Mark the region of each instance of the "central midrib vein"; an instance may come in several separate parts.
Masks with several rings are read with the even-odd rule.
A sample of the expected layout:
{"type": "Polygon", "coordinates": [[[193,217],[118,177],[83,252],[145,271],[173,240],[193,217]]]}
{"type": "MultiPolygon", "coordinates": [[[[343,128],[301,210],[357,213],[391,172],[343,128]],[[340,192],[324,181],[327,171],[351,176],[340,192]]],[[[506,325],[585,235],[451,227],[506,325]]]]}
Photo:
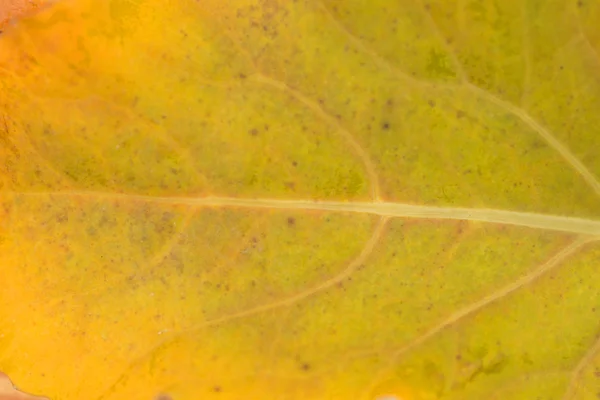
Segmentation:
{"type": "Polygon", "coordinates": [[[600,220],[493,209],[442,207],[406,204],[393,202],[319,201],[302,199],[298,200],[289,200],[262,198],[206,197],[163,197],[102,192],[80,191],[68,191],[64,192],[12,192],[16,195],[33,196],[56,196],[106,198],[119,199],[151,203],[175,205],[185,205],[193,207],[228,207],[273,209],[327,211],[359,213],[404,218],[441,219],[477,221],[498,224],[504,224],[596,236],[600,236],[600,220]]]}

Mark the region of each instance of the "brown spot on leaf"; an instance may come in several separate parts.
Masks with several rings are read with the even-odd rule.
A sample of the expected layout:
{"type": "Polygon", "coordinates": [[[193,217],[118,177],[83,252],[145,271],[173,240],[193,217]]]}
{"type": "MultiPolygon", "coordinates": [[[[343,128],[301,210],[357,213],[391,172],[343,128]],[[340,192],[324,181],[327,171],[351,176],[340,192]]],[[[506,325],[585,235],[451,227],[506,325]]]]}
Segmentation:
{"type": "Polygon", "coordinates": [[[311,365],[310,364],[305,362],[301,364],[301,369],[304,371],[309,371],[311,369],[311,365]]]}
{"type": "Polygon", "coordinates": [[[293,182],[285,182],[284,184],[286,188],[293,191],[294,189],[295,191],[295,183],[293,182]]]}

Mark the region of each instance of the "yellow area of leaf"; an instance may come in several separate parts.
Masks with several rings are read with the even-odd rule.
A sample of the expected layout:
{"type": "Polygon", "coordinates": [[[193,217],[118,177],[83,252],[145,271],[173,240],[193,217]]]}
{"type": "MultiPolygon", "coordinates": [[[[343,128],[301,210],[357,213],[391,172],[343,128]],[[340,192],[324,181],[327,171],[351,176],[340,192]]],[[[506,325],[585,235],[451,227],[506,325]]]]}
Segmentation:
{"type": "Polygon", "coordinates": [[[600,104],[598,6],[593,2],[390,1],[164,0],[67,0],[13,25],[0,36],[0,334],[0,367],[23,389],[55,399],[403,399],[589,399],[598,393],[600,285],[600,138],[598,115],[600,104]]]}

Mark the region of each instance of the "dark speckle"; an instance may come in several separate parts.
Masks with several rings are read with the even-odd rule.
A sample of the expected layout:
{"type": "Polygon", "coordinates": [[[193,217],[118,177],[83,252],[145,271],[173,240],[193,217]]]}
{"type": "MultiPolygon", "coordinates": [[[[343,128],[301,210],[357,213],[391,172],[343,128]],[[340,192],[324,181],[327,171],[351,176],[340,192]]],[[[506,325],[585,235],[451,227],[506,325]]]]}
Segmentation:
{"type": "Polygon", "coordinates": [[[293,182],[285,182],[284,184],[287,189],[291,190],[295,190],[295,183],[293,182]]]}
{"type": "Polygon", "coordinates": [[[248,132],[253,136],[257,136],[258,134],[258,130],[255,128],[252,129],[248,132]]]}
{"type": "Polygon", "coordinates": [[[433,108],[434,107],[436,106],[436,102],[433,100],[429,100],[428,102],[429,106],[433,108]]]}
{"type": "Polygon", "coordinates": [[[294,217],[288,217],[287,219],[287,223],[290,227],[295,225],[296,221],[294,217]]]}
{"type": "Polygon", "coordinates": [[[214,386],[213,388],[213,392],[218,393],[222,392],[222,387],[217,385],[218,386],[214,386]]]}
{"type": "Polygon", "coordinates": [[[309,371],[311,369],[311,365],[307,363],[302,363],[301,365],[301,369],[304,371],[309,371]]]}
{"type": "Polygon", "coordinates": [[[295,168],[298,164],[296,161],[292,161],[292,164],[295,168]]]}
{"type": "Polygon", "coordinates": [[[465,112],[461,110],[457,110],[456,113],[456,117],[459,119],[465,116],[466,114],[465,112]]]}
{"type": "Polygon", "coordinates": [[[156,396],[154,400],[173,400],[173,399],[170,395],[166,394],[160,394],[156,396]]]}
{"type": "Polygon", "coordinates": [[[388,130],[390,128],[390,124],[388,122],[384,122],[382,125],[382,129],[384,130],[388,130]]]}
{"type": "Polygon", "coordinates": [[[56,219],[57,222],[60,223],[67,222],[68,220],[68,215],[65,211],[64,213],[59,214],[56,219]]]}

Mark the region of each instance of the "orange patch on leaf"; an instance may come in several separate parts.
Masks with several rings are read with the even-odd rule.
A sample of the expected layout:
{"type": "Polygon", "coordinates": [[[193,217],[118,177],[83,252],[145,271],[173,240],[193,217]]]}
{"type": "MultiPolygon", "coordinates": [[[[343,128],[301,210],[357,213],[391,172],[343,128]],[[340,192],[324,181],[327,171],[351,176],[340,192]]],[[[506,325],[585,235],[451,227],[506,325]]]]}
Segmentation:
{"type": "Polygon", "coordinates": [[[43,7],[48,5],[55,0],[0,0],[0,29],[1,29],[18,18],[23,16],[30,15],[43,7]]]}

